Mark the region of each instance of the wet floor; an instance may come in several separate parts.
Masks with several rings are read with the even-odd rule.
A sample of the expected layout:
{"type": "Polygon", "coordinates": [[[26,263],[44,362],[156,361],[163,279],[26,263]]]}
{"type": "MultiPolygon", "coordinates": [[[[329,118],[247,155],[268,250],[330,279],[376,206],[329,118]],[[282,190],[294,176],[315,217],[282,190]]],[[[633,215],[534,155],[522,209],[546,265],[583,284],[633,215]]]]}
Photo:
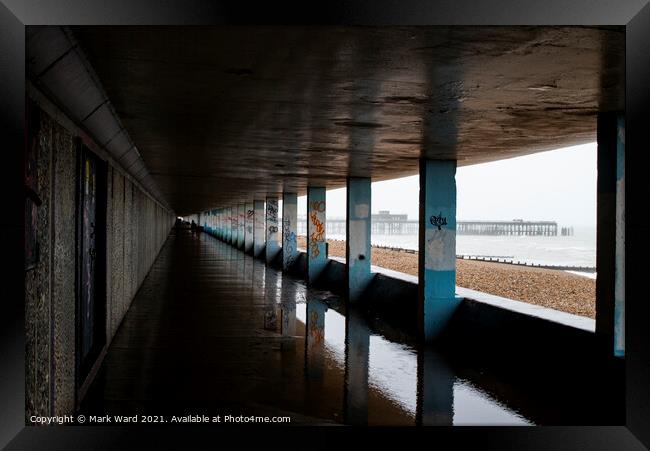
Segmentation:
{"type": "Polygon", "coordinates": [[[122,323],[82,406],[81,412],[103,414],[188,415],[290,415],[293,424],[430,425],[484,424],[489,425],[519,425],[534,424],[511,399],[501,400],[462,376],[444,355],[431,349],[418,350],[411,338],[368,322],[361,314],[353,311],[345,314],[343,300],[330,292],[306,288],[304,281],[286,275],[205,234],[196,236],[185,230],[176,230],[171,234],[122,323]]]}

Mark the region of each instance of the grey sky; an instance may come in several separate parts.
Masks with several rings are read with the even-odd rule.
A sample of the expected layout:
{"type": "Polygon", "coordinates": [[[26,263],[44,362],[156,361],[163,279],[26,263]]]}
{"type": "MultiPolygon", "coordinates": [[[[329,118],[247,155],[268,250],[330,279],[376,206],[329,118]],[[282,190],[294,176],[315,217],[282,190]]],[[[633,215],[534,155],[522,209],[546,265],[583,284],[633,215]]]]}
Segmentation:
{"type": "MultiPolygon", "coordinates": [[[[596,142],[537,154],[489,163],[458,168],[456,177],[457,183],[457,213],[460,220],[480,219],[507,220],[518,218],[526,220],[556,220],[560,225],[595,226],[596,216],[596,142]]],[[[414,176],[372,183],[372,211],[389,210],[393,213],[406,213],[411,220],[418,217],[418,176],[414,176]]],[[[345,189],[327,191],[327,217],[345,217],[345,189]]],[[[301,196],[298,201],[298,215],[306,214],[306,198],[301,196]]]]}

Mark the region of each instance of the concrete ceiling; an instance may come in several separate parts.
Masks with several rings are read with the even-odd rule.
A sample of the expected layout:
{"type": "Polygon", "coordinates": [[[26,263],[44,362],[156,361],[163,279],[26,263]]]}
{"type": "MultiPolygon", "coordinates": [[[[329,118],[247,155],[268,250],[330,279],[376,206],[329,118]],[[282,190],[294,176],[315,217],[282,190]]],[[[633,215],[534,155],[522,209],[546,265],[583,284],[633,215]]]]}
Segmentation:
{"type": "Polygon", "coordinates": [[[344,186],[346,176],[369,176],[379,181],[416,173],[418,158],[457,159],[459,165],[482,163],[595,140],[597,111],[624,110],[624,27],[116,27],[104,27],[72,27],[74,33],[161,192],[177,213],[182,215],[289,190],[303,194],[308,183],[333,188],[344,186]]]}

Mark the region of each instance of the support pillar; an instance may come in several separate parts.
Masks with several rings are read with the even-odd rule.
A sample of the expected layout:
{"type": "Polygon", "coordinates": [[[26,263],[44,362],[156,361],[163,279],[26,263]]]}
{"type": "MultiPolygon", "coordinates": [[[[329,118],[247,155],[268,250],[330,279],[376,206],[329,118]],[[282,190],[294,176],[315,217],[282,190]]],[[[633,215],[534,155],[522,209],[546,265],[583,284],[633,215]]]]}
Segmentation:
{"type": "Polygon", "coordinates": [[[224,209],[220,207],[219,212],[219,238],[222,242],[226,233],[224,229],[224,223],[223,218],[225,214],[224,209]]]}
{"type": "Polygon", "coordinates": [[[623,115],[615,112],[599,113],[597,136],[598,143],[597,182],[597,265],[596,296],[596,332],[604,348],[618,356],[625,356],[624,330],[625,318],[624,254],[625,232],[624,185],[625,127],[623,115]]]}
{"type": "Polygon", "coordinates": [[[442,332],[459,303],[455,296],[456,230],[456,184],[455,180],[456,160],[433,160],[421,159],[420,164],[420,177],[419,258],[419,296],[418,321],[420,338],[426,342],[431,342],[442,332]]]}
{"type": "Polygon", "coordinates": [[[326,228],[326,189],[323,187],[308,187],[307,200],[307,251],[308,283],[313,283],[321,274],[327,263],[325,226],[326,228]]]}
{"type": "Polygon", "coordinates": [[[218,207],[216,211],[215,224],[215,234],[216,238],[220,239],[220,221],[221,209],[219,208],[218,207]]]}
{"type": "Polygon", "coordinates": [[[418,379],[416,421],[417,426],[451,426],[453,422],[453,390],[455,375],[443,358],[432,349],[423,349],[418,352],[418,379]]]}
{"type": "Polygon", "coordinates": [[[346,227],[346,261],[347,295],[349,303],[355,303],[360,299],[371,280],[371,178],[364,178],[348,177],[347,182],[347,204],[346,227]]]}
{"type": "Polygon", "coordinates": [[[278,240],[279,233],[278,228],[278,201],[277,197],[266,197],[266,245],[265,258],[267,264],[271,264],[274,259],[280,250],[278,240]]]}
{"type": "Polygon", "coordinates": [[[225,218],[225,228],[226,226],[225,235],[225,242],[230,245],[231,235],[231,228],[232,224],[231,213],[231,209],[232,208],[228,207],[225,210],[226,215],[225,218]]]}
{"type": "Polygon", "coordinates": [[[254,223],[253,225],[254,215],[254,207],[252,202],[245,204],[246,215],[245,220],[245,226],[244,249],[245,253],[249,254],[253,254],[253,240],[254,236],[253,231],[254,223]]]}
{"type": "Polygon", "coordinates": [[[235,206],[230,208],[231,222],[231,228],[230,239],[229,244],[232,246],[236,246],[238,230],[237,217],[237,207],[235,206]]]}
{"type": "Polygon", "coordinates": [[[283,271],[289,271],[295,262],[298,255],[297,246],[297,235],[296,231],[297,223],[297,193],[283,193],[283,213],[282,217],[283,221],[282,234],[283,267],[283,271]]]}
{"type": "Polygon", "coordinates": [[[616,356],[621,357],[625,356],[625,123],[623,115],[619,115],[617,119],[617,153],[616,198],[616,242],[615,259],[616,263],[615,278],[615,307],[614,352],[616,356]]]}
{"type": "Polygon", "coordinates": [[[265,208],[263,200],[254,200],[254,207],[254,257],[260,257],[264,254],[266,234],[265,233],[265,208]]]}
{"type": "Polygon", "coordinates": [[[305,351],[305,361],[306,371],[309,379],[316,381],[322,381],[324,370],[325,358],[324,354],[325,350],[325,318],[327,310],[327,305],[317,299],[307,299],[306,312],[306,331],[305,338],[306,342],[305,351]]]}
{"type": "Polygon", "coordinates": [[[370,331],[364,318],[358,311],[348,310],[346,317],[346,343],[345,350],[346,354],[345,395],[345,423],[357,426],[368,426],[369,377],[369,361],[370,331]]]}
{"type": "Polygon", "coordinates": [[[243,204],[238,204],[238,222],[237,249],[244,250],[245,228],[245,215],[246,213],[245,208],[245,204],[241,203],[243,204]]]}

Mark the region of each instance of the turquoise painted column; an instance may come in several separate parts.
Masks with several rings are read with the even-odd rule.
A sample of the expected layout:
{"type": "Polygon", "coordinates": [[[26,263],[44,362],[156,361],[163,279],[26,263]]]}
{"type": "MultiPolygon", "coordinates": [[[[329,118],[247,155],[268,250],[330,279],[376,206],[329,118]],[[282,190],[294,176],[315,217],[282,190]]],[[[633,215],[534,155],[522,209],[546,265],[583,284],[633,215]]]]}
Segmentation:
{"type": "Polygon", "coordinates": [[[283,219],[282,236],[283,266],[283,271],[288,271],[292,267],[296,260],[298,255],[297,246],[297,193],[283,193],[283,208],[282,221],[283,219]]]}
{"type": "Polygon", "coordinates": [[[231,209],[231,226],[232,230],[231,235],[231,243],[230,241],[231,246],[236,247],[237,242],[238,238],[238,226],[237,207],[235,204],[231,209]]]}
{"type": "Polygon", "coordinates": [[[253,231],[254,207],[252,202],[245,204],[246,215],[245,220],[245,228],[244,251],[248,254],[253,254],[253,238],[254,236],[253,231]]]}
{"type": "Polygon", "coordinates": [[[322,187],[308,187],[307,200],[307,254],[308,282],[313,283],[321,274],[327,263],[325,226],[326,228],[326,189],[322,187]]]}
{"type": "Polygon", "coordinates": [[[235,210],[233,207],[229,207],[229,235],[228,244],[233,245],[234,242],[236,237],[236,217],[235,210]]]}
{"type": "Polygon", "coordinates": [[[225,210],[224,208],[220,208],[219,219],[219,239],[223,241],[225,237],[225,226],[224,222],[225,210]]]}
{"type": "Polygon", "coordinates": [[[598,115],[597,130],[598,151],[597,200],[597,231],[596,264],[597,268],[596,293],[596,333],[604,352],[621,357],[625,355],[625,209],[625,128],[624,115],[617,112],[603,112],[598,115]]]}
{"type": "Polygon", "coordinates": [[[430,348],[418,350],[418,381],[416,415],[416,425],[421,426],[451,426],[453,422],[453,407],[454,397],[453,390],[455,375],[442,356],[430,348]]]}
{"type": "Polygon", "coordinates": [[[266,244],[265,259],[267,264],[270,264],[277,255],[280,250],[278,240],[279,233],[278,226],[278,201],[277,197],[266,197],[266,244]]]}
{"type": "Polygon", "coordinates": [[[238,243],[239,235],[238,211],[238,207],[236,203],[232,208],[232,234],[231,245],[236,248],[238,243]]]}
{"type": "Polygon", "coordinates": [[[222,220],[223,214],[223,208],[219,208],[218,210],[217,223],[217,237],[221,240],[223,240],[223,224],[222,220]]]}
{"type": "Polygon", "coordinates": [[[426,342],[431,342],[441,333],[459,303],[455,296],[456,232],[456,184],[455,180],[456,160],[435,160],[421,159],[420,164],[420,174],[419,263],[419,298],[418,321],[420,338],[426,342]]]}
{"type": "Polygon", "coordinates": [[[221,210],[221,241],[225,242],[227,238],[228,232],[226,221],[226,218],[228,210],[225,206],[221,210]]]}
{"type": "Polygon", "coordinates": [[[222,211],[222,219],[221,217],[222,225],[222,241],[227,242],[227,229],[228,231],[227,224],[227,208],[223,206],[222,211]]]}
{"type": "Polygon", "coordinates": [[[265,206],[263,200],[254,200],[254,207],[254,257],[258,258],[263,256],[265,247],[265,241],[266,237],[265,232],[265,206]]]}
{"type": "Polygon", "coordinates": [[[347,182],[347,205],[346,228],[346,254],[347,288],[348,302],[355,303],[360,299],[371,280],[371,178],[364,178],[348,177],[347,182]]]}
{"type": "Polygon", "coordinates": [[[616,185],[616,235],[615,258],[615,285],[614,292],[615,302],[614,325],[614,352],[616,356],[621,357],[625,356],[625,120],[623,115],[617,116],[617,134],[616,185]]]}
{"type": "Polygon", "coordinates": [[[369,364],[370,330],[364,317],[360,312],[350,308],[345,315],[346,322],[345,345],[345,359],[346,363],[345,370],[345,424],[368,426],[369,374],[369,364]]]}
{"type": "Polygon", "coordinates": [[[238,204],[238,231],[237,248],[244,251],[245,227],[245,204],[241,203],[243,204],[238,204]]]}
{"type": "Polygon", "coordinates": [[[232,246],[237,239],[237,209],[232,207],[227,210],[230,212],[230,232],[228,242],[232,246]]]}

